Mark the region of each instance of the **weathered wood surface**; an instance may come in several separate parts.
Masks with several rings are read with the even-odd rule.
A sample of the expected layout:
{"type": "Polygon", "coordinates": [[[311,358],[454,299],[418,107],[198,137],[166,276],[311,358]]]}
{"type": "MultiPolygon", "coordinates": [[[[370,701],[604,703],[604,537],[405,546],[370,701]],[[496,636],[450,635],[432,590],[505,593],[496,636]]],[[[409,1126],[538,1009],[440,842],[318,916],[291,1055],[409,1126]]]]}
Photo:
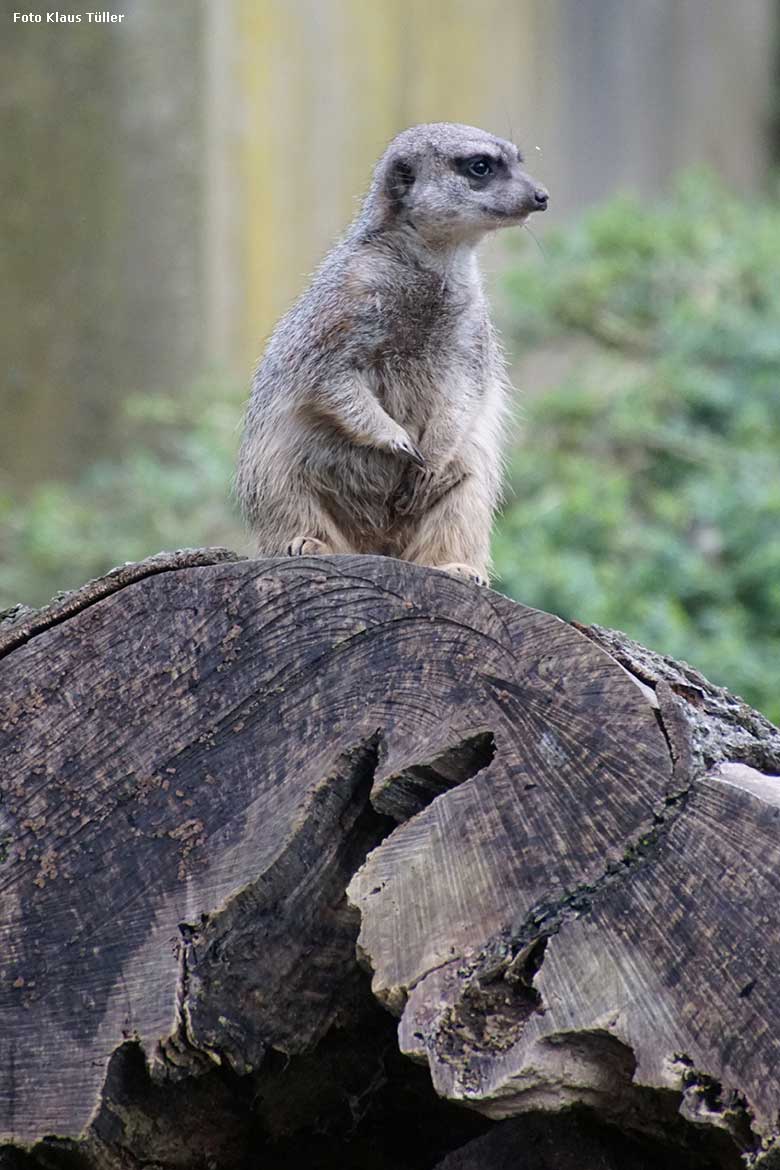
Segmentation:
{"type": "Polygon", "coordinates": [[[441,574],[383,558],[239,561],[223,550],[194,550],[127,567],[40,613],[20,612],[0,627],[0,1165],[491,1167],[542,1132],[537,1112],[583,1104],[608,1124],[605,1138],[589,1130],[593,1167],[664,1142],[670,1166],[740,1166],[740,1153],[771,1165],[780,1107],[780,731],[692,670],[645,651],[617,633],[577,628],[441,574]],[[438,1094],[489,1118],[512,1118],[479,1137],[491,1122],[436,1101],[425,1067],[438,1094]]]}

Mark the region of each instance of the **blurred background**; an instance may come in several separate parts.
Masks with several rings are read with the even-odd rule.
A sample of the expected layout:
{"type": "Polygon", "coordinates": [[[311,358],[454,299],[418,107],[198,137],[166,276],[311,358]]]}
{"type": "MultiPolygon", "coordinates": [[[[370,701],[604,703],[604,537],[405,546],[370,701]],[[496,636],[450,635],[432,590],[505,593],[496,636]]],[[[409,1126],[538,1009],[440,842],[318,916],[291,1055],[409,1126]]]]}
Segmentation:
{"type": "Polygon", "coordinates": [[[777,719],[780,713],[780,218],[776,169],[780,155],[780,1],[772,0],[363,0],[104,0],[101,10],[125,15],[120,23],[49,24],[39,0],[21,6],[43,21],[13,22],[16,0],[0,0],[0,258],[2,377],[0,388],[0,605],[37,604],[122,561],[185,545],[224,544],[249,551],[228,491],[252,367],[274,322],[306,284],[308,274],[354,213],[376,158],[394,133],[416,121],[449,120],[475,123],[521,144],[531,172],[551,189],[551,209],[528,232],[506,232],[487,246],[484,261],[518,389],[518,421],[510,455],[507,498],[495,542],[497,587],[522,601],[583,621],[617,626],[658,649],[685,658],[777,719]]]}

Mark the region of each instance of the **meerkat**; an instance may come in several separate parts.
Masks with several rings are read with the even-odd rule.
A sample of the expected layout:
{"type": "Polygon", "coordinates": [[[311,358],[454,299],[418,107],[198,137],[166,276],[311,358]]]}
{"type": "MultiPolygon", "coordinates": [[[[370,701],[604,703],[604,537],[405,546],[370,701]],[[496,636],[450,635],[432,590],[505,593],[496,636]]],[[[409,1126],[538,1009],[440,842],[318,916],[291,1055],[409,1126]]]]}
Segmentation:
{"type": "Polygon", "coordinates": [[[320,266],[306,291],[275,328],[255,374],[235,481],[237,495],[261,555],[376,554],[393,556],[488,584],[491,528],[500,493],[501,453],[508,388],[504,361],[491,323],[476,256],[476,246],[488,232],[524,223],[530,213],[547,209],[548,192],[525,172],[518,147],[482,130],[460,124],[440,123],[411,127],[396,137],[379,160],[360,213],[320,266]]]}

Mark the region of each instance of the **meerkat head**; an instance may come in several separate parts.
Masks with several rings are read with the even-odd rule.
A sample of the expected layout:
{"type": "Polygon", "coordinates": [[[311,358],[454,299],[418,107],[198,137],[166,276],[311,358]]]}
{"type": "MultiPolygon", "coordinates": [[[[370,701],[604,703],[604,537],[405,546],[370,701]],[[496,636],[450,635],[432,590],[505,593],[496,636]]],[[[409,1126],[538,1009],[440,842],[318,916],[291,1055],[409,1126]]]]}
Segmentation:
{"type": "Polygon", "coordinates": [[[503,227],[523,224],[532,212],[545,210],[548,202],[548,192],[523,169],[521,154],[515,145],[474,127],[449,123],[434,123],[409,128],[394,139],[377,165],[369,199],[380,208],[383,222],[389,226],[396,222],[408,225],[431,245],[444,246],[475,242],[487,232],[503,227]]]}

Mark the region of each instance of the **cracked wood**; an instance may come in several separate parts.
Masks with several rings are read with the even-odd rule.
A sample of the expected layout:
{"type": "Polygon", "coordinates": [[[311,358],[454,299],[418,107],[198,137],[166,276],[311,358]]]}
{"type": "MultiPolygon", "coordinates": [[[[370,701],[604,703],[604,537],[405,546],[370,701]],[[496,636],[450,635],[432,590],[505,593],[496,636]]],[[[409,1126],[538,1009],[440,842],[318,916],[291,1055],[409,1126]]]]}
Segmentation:
{"type": "Polygon", "coordinates": [[[208,1069],[229,1069],[238,1081],[219,1081],[227,1097],[280,1055],[295,1062],[340,1028],[359,1051],[367,965],[378,998],[399,1016],[402,1049],[428,1065],[437,1091],[496,1117],[584,1102],[610,1121],[662,1135],[689,1119],[730,1133],[730,1148],[754,1153],[774,1139],[778,1030],[771,978],[779,960],[778,778],[780,751],[777,729],[691,671],[607,631],[581,629],[436,572],[384,558],[240,561],[222,550],[194,550],[126,567],[37,613],[18,611],[0,630],[2,794],[0,814],[0,1140],[29,1144],[48,1132],[99,1141],[102,1160],[157,1157],[153,1142],[134,1127],[152,1099],[174,1084],[198,1139],[221,1128],[190,1084],[210,1084],[208,1069]],[[159,1086],[131,1098],[138,1071],[122,1082],[131,1043],[159,1086]]]}

